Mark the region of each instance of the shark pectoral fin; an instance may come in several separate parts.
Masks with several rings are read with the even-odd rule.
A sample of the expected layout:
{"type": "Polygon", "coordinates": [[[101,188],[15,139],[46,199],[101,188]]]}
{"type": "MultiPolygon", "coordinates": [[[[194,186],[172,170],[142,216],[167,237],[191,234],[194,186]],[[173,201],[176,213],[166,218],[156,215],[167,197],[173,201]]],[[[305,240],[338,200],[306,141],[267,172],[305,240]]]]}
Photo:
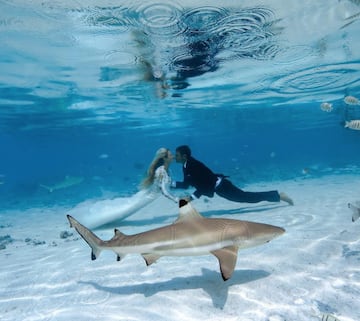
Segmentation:
{"type": "Polygon", "coordinates": [[[235,267],[237,259],[238,247],[234,246],[230,246],[214,251],[210,252],[216,256],[219,261],[222,277],[224,281],[228,280],[231,277],[235,267]]]}
{"type": "Polygon", "coordinates": [[[152,264],[158,260],[161,256],[156,254],[144,254],[142,255],[147,265],[148,266],[152,264]]]}

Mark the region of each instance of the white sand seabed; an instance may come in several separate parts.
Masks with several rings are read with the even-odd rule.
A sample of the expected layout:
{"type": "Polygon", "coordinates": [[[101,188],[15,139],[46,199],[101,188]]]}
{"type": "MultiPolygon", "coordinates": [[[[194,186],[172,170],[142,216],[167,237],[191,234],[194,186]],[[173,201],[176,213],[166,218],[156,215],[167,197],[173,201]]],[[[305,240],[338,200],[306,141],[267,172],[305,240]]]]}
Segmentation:
{"type": "MultiPolygon", "coordinates": [[[[69,208],[34,209],[24,212],[8,211],[0,213],[0,237],[8,235],[14,240],[0,251],[1,268],[0,273],[0,317],[2,321],[15,320],[29,321],[34,320],[192,320],[291,321],[305,321],[320,320],[324,314],[333,315],[341,321],[360,321],[359,299],[360,295],[360,220],[353,223],[347,204],[360,199],[360,176],[346,175],[334,175],[321,178],[267,183],[246,186],[245,190],[256,191],[274,189],[287,192],[295,200],[295,206],[266,203],[253,204],[235,203],[216,197],[206,202],[202,199],[194,201],[192,205],[207,217],[232,218],[267,223],[284,227],[287,233],[267,244],[239,252],[236,269],[231,279],[225,282],[221,278],[217,259],[211,255],[196,257],[163,257],[148,268],[140,255],[129,255],[120,262],[116,262],[116,255],[109,251],[103,253],[97,261],[90,261],[90,248],[69,225],[65,215],[69,208]],[[66,238],[60,238],[62,230],[74,234],[66,238]]],[[[162,197],[116,225],[123,232],[131,234],[171,223],[176,218],[177,210],[168,199],[162,197]]],[[[109,239],[114,234],[111,226],[94,231],[102,238],[109,239]]]]}

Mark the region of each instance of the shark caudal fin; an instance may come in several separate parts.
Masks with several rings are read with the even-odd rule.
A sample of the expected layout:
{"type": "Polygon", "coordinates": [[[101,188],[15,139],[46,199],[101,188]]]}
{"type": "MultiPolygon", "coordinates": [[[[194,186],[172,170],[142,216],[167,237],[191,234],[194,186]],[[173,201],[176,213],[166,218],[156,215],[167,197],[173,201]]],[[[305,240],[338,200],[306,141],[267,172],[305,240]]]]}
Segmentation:
{"type": "Polygon", "coordinates": [[[70,223],[70,227],[73,227],[88,244],[91,247],[92,251],[91,255],[91,259],[94,260],[98,258],[102,250],[103,244],[104,246],[104,241],[103,241],[99,238],[92,232],[84,226],[81,224],[71,216],[67,214],[67,217],[70,223]]]}

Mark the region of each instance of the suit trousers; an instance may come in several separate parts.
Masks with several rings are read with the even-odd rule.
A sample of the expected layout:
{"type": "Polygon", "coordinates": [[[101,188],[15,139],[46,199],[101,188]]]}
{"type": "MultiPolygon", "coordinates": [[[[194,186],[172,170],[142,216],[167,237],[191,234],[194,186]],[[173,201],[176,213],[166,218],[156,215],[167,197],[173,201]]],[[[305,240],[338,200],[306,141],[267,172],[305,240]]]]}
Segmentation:
{"type": "Polygon", "coordinates": [[[219,185],[215,189],[215,193],[220,196],[231,201],[238,202],[253,203],[257,203],[263,201],[276,202],[280,202],[280,196],[277,190],[272,191],[258,192],[247,192],[240,189],[234,185],[230,181],[225,178],[223,178],[219,185]]]}

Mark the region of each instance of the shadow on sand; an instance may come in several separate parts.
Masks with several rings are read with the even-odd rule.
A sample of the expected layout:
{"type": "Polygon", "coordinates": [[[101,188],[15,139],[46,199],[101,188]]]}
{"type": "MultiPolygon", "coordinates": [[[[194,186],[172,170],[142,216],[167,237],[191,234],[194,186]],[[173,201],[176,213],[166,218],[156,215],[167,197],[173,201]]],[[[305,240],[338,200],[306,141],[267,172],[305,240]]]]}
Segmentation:
{"type": "Polygon", "coordinates": [[[77,283],[84,285],[90,285],[99,291],[103,291],[119,295],[128,295],[136,293],[141,294],[147,297],[155,295],[160,292],[184,290],[190,290],[202,288],[211,298],[215,308],[223,309],[227,301],[229,288],[234,285],[244,284],[267,277],[271,274],[262,270],[246,270],[234,271],[232,278],[225,282],[221,278],[219,272],[202,268],[202,275],[189,277],[177,277],[166,281],[150,283],[150,282],[138,284],[112,287],[104,286],[92,281],[80,281],[77,283]]]}
{"type": "Polygon", "coordinates": [[[201,212],[201,213],[204,217],[208,217],[225,215],[232,214],[230,215],[253,213],[259,213],[273,210],[279,208],[285,207],[288,205],[256,205],[258,206],[244,207],[234,209],[222,210],[222,209],[210,211],[201,212]]]}

